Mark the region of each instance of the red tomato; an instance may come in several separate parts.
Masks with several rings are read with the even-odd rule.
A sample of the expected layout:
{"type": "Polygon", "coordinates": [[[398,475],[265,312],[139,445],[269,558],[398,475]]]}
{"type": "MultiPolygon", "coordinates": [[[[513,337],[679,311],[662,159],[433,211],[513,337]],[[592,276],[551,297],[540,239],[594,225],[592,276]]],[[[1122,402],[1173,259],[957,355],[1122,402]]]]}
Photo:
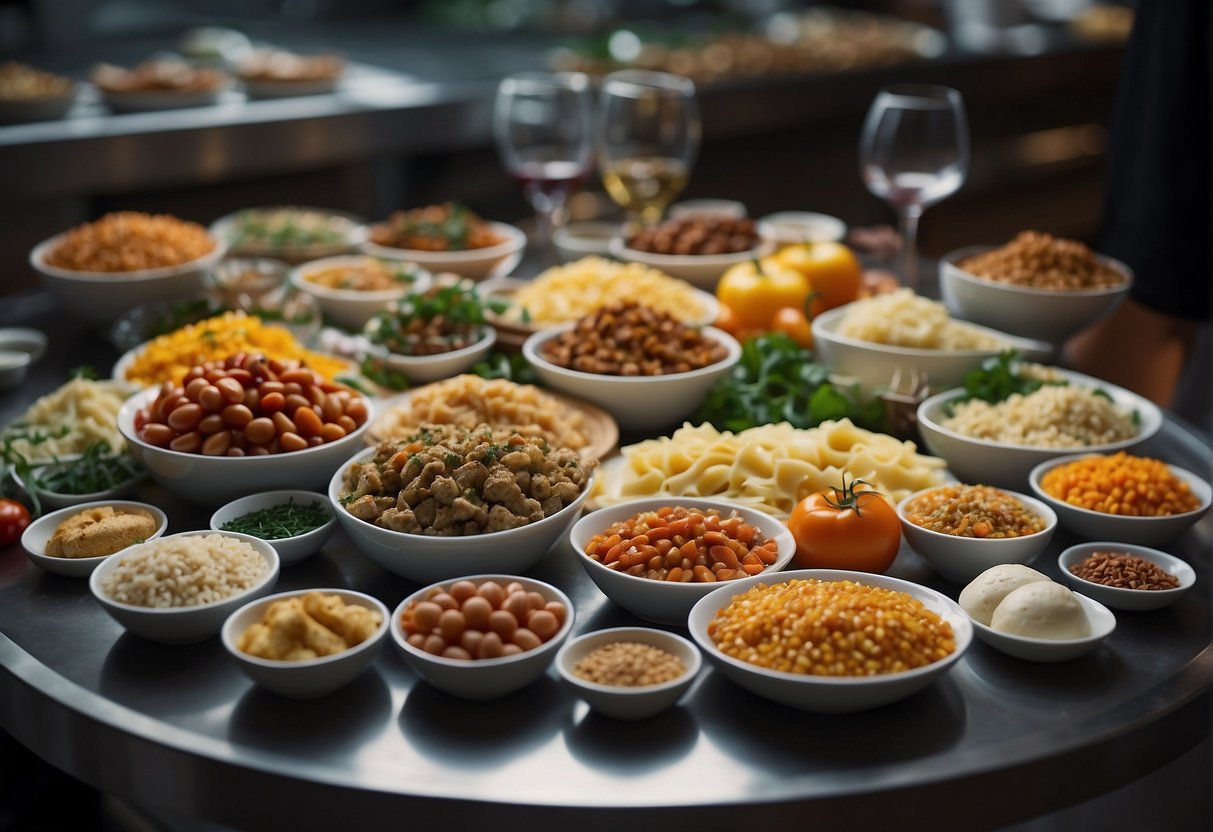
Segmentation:
{"type": "Polygon", "coordinates": [[[19,540],[24,530],[31,523],[31,515],[24,505],[14,500],[6,498],[0,498],[0,547],[6,547],[15,543],[19,540]]]}
{"type": "Polygon", "coordinates": [[[895,508],[878,492],[856,488],[863,480],[856,480],[839,488],[811,494],[797,504],[787,523],[797,543],[797,551],[792,561],[797,567],[843,569],[883,574],[895,560],[900,545],[901,529],[895,508]]]}

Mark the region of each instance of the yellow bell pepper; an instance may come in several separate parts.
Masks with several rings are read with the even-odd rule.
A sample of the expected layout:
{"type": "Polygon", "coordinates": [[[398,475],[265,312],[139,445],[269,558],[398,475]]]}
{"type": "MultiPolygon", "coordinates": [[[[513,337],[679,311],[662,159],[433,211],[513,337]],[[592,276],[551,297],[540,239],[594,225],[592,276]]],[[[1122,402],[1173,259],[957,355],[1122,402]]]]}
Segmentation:
{"type": "Polygon", "coordinates": [[[807,278],[798,271],[786,267],[769,257],[761,260],[737,264],[723,274],[716,288],[716,298],[734,312],[742,327],[767,329],[776,311],[785,307],[802,308],[805,300],[812,288],[807,278]]]}

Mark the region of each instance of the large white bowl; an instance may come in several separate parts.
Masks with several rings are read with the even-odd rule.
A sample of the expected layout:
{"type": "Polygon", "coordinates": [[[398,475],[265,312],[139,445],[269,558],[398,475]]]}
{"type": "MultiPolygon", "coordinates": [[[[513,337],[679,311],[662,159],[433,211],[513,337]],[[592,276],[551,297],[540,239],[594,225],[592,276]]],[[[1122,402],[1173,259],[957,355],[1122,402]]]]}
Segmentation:
{"type": "Polygon", "coordinates": [[[692,685],[702,665],[702,655],[692,642],[676,634],[643,627],[619,627],[584,634],[568,642],[556,655],[556,667],[565,683],[595,711],[611,718],[629,720],[651,717],[673,706],[692,685]],[[686,670],[681,676],[664,683],[635,687],[595,683],[577,676],[574,669],[583,658],[599,647],[620,642],[645,644],[656,647],[679,658],[686,670]]]}
{"type": "MultiPolygon", "coordinates": [[[[229,615],[250,600],[269,593],[278,577],[280,565],[278,555],[268,542],[243,534],[224,532],[223,535],[247,542],[257,551],[269,567],[263,578],[254,586],[220,601],[196,606],[169,608],[149,608],[114,601],[102,589],[103,582],[126,558],[139,555],[150,543],[141,544],[124,550],[116,556],[108,557],[94,569],[89,580],[89,589],[105,611],[131,633],[147,639],[169,644],[183,644],[196,642],[218,634],[229,615]]],[[[212,535],[216,532],[205,530],[179,533],[161,539],[212,535]]]]}
{"type": "Polygon", "coordinates": [[[121,500],[102,500],[72,506],[44,515],[29,525],[22,534],[21,543],[30,561],[46,571],[70,577],[87,577],[102,562],[113,555],[109,555],[87,558],[70,558],[46,555],[46,546],[59,524],[84,510],[101,507],[111,507],[117,510],[133,511],[138,510],[150,514],[156,522],[156,530],[145,539],[151,540],[161,537],[168,528],[168,516],[158,507],[144,503],[121,500]]]}
{"type": "Polygon", "coordinates": [[[662,254],[637,250],[628,247],[623,236],[614,237],[609,244],[610,254],[619,260],[642,263],[670,275],[684,280],[702,289],[713,292],[721,276],[732,266],[758,259],[771,253],[776,245],[773,233],[764,223],[757,223],[759,242],[754,248],[742,252],[713,255],[680,255],[662,254]]]}
{"type": "Polygon", "coordinates": [[[233,256],[271,258],[290,264],[298,264],[324,257],[330,257],[353,252],[366,234],[361,219],[353,215],[328,209],[291,205],[276,206],[265,206],[241,210],[224,216],[215,221],[208,229],[213,236],[227,243],[233,256]],[[280,246],[247,244],[231,247],[244,211],[269,211],[287,210],[318,213],[328,215],[335,225],[340,227],[344,238],[341,242],[280,246]]]}
{"type": "Polygon", "coordinates": [[[984,483],[1023,491],[1034,466],[1081,450],[1084,454],[1109,452],[1129,448],[1149,440],[1162,426],[1162,414],[1158,407],[1148,400],[1132,392],[1092,377],[1066,370],[1060,370],[1070,383],[1094,389],[1102,389],[1118,404],[1139,413],[1139,433],[1130,439],[1084,448],[1040,448],[972,438],[943,427],[940,423],[944,416],[945,405],[964,394],[963,389],[953,389],[931,396],[920,404],[917,410],[917,426],[928,451],[947,460],[949,469],[960,481],[984,483]]]}
{"type": "Polygon", "coordinates": [[[1187,482],[1193,495],[1201,502],[1197,509],[1184,513],[1158,517],[1117,515],[1074,506],[1048,493],[1041,485],[1044,475],[1058,466],[1102,454],[1082,453],[1047,460],[1033,467],[1029,474],[1029,485],[1039,498],[1053,508],[1064,526],[1080,536],[1093,539],[1115,540],[1147,546],[1157,546],[1177,538],[1202,518],[1209,509],[1213,493],[1210,484],[1193,473],[1173,465],[1167,466],[1175,476],[1187,482]]]}
{"type": "Polygon", "coordinates": [[[1110,607],[1130,611],[1145,611],[1157,609],[1176,603],[1191,589],[1195,582],[1195,571],[1188,563],[1167,553],[1143,546],[1106,541],[1080,544],[1065,549],[1058,558],[1058,564],[1063,578],[1076,592],[1090,597],[1110,607]],[[1092,554],[1103,551],[1129,554],[1152,562],[1179,580],[1179,586],[1173,589],[1157,590],[1145,590],[1108,586],[1074,575],[1069,569],[1079,564],[1092,554]]]}
{"type": "Polygon", "coordinates": [[[1111,287],[1075,290],[1053,290],[1032,288],[980,278],[958,267],[956,263],[971,256],[992,250],[995,246],[970,246],[947,254],[940,260],[940,286],[942,297],[952,314],[969,321],[1021,336],[1057,344],[1107,314],[1127,296],[1133,279],[1132,271],[1124,264],[1111,258],[1098,256],[1103,263],[1125,275],[1123,283],[1111,287]]]}
{"type": "Polygon", "coordinates": [[[521,260],[526,244],[526,234],[514,226],[498,222],[486,223],[496,235],[503,238],[503,242],[496,245],[478,249],[440,252],[397,248],[375,244],[368,239],[360,244],[360,250],[365,254],[386,259],[412,261],[433,272],[451,272],[476,281],[510,274],[521,260]]]}
{"type": "Polygon", "coordinates": [[[903,699],[928,686],[949,670],[965,653],[972,641],[973,627],[969,618],[955,601],[938,592],[911,582],[880,575],[840,570],[798,570],[779,574],[777,582],[764,574],[725,584],[699,601],[691,611],[688,620],[689,633],[709,659],[727,678],[757,695],[794,708],[824,713],[846,713],[872,709],[903,699]],[[765,669],[728,656],[719,650],[707,632],[708,624],[733,597],[760,583],[771,584],[796,579],[813,579],[824,581],[848,581],[908,593],[950,624],[954,632],[955,649],[952,654],[927,666],[902,672],[863,677],[824,677],[765,669]]]}
{"type": "Polygon", "coordinates": [[[997,631],[975,620],[970,619],[974,633],[978,639],[997,650],[1013,657],[1032,662],[1051,663],[1072,660],[1093,651],[1114,631],[1116,624],[1115,616],[1102,604],[1080,593],[1073,594],[1082,605],[1091,629],[1091,635],[1077,639],[1050,639],[1034,638],[997,631]]]}
{"type": "Polygon", "coordinates": [[[148,470],[152,479],[174,494],[190,502],[203,505],[217,505],[237,498],[270,490],[289,488],[320,490],[337,467],[362,445],[362,438],[374,419],[373,402],[367,398],[368,418],[364,424],[338,441],[293,452],[261,456],[231,457],[184,453],[154,446],[140,440],[133,425],[137,412],[152,402],[160,391],[152,387],[129,398],[118,413],[118,428],[127,442],[129,450],[148,470]]]}
{"type": "Polygon", "coordinates": [[[106,328],[133,307],[163,301],[177,301],[197,295],[205,288],[209,270],[225,256],[226,245],[217,239],[215,248],[204,256],[177,266],[113,273],[68,270],[46,263],[46,256],[64,240],[66,232],[50,238],[37,245],[30,253],[29,263],[41,276],[43,284],[70,316],[93,328],[106,328]]]}
{"type": "Polygon", "coordinates": [[[465,347],[438,354],[414,356],[391,352],[380,345],[368,346],[367,354],[382,362],[390,369],[400,372],[413,384],[425,384],[447,379],[465,372],[490,353],[497,340],[497,330],[491,325],[485,323],[480,339],[465,347]]]}
{"type": "Polygon", "coordinates": [[[729,374],[741,357],[741,346],[734,337],[713,327],[706,327],[701,330],[704,335],[721,343],[727,349],[726,357],[712,365],[688,372],[656,376],[617,376],[582,372],[557,366],[542,357],[542,347],[548,341],[573,328],[573,323],[539,331],[528,337],[522,347],[523,355],[546,387],[592,402],[610,413],[624,431],[644,432],[679,424],[693,413],[702,402],[709,388],[719,379],[729,374]]]}
{"type": "Polygon", "coordinates": [[[324,588],[313,590],[293,590],[264,597],[246,604],[231,614],[222,626],[221,637],[224,646],[246,674],[259,686],[284,697],[299,699],[317,698],[333,692],[354,680],[374,659],[388,631],[388,608],[376,598],[359,592],[336,588],[324,588]],[[306,594],[313,591],[338,596],[348,605],[356,605],[379,611],[383,622],[376,633],[358,645],[336,654],[312,659],[289,661],[267,659],[243,653],[237,646],[240,637],[248,628],[261,621],[268,607],[274,602],[306,594]]]}
{"type": "Polygon", "coordinates": [[[1015,349],[1029,359],[1046,360],[1051,356],[1052,347],[1044,342],[1025,339],[979,326],[974,327],[1005,342],[1004,348],[950,350],[904,347],[875,343],[839,335],[836,330],[849,308],[845,305],[817,315],[811,323],[814,347],[819,361],[833,374],[855,379],[866,392],[889,386],[899,369],[904,377],[908,371],[914,371],[929,384],[931,390],[938,391],[961,385],[969,371],[980,366],[983,360],[996,356],[1004,349],[1015,349]]]}
{"type": "MultiPolygon", "coordinates": [[[[411,292],[425,292],[432,284],[432,277],[425,269],[415,268],[413,280],[391,289],[379,291],[363,291],[334,289],[312,282],[308,276],[333,268],[361,265],[369,259],[366,255],[344,255],[311,261],[297,267],[291,272],[290,283],[299,290],[315,298],[325,317],[342,328],[358,332],[377,313],[411,292]]],[[[393,261],[387,267],[412,265],[393,261]]]]}
{"type": "Polygon", "coordinates": [[[284,504],[292,500],[302,505],[313,503],[318,504],[330,515],[326,523],[305,533],[284,538],[266,539],[277,551],[282,565],[286,566],[301,562],[322,548],[336,529],[337,521],[324,494],[302,490],[275,490],[250,495],[230,502],[218,509],[210,518],[210,528],[216,532],[227,533],[222,529],[223,525],[251,513],[284,504]]]}
{"type": "Polygon", "coordinates": [[[1023,503],[1028,511],[1045,520],[1045,529],[1034,534],[1012,538],[988,538],[984,539],[947,534],[922,527],[909,521],[906,516],[906,505],[919,496],[937,489],[929,488],[909,495],[897,504],[897,512],[905,538],[911,547],[938,572],[950,580],[966,584],[991,567],[1003,564],[1027,564],[1036,559],[1044,550],[1052,536],[1057,525],[1057,515],[1045,503],[1023,494],[1007,490],[1008,494],[1023,503]]]}
{"type": "Polygon", "coordinates": [[[430,590],[449,581],[428,585],[404,599],[392,613],[390,625],[391,634],[404,660],[416,673],[433,686],[460,698],[475,700],[485,700],[505,696],[526,686],[543,676],[572,629],[575,613],[570,599],[556,587],[538,580],[506,574],[476,574],[461,578],[479,584],[490,579],[501,583],[518,582],[529,592],[538,592],[549,602],[559,602],[565,606],[566,616],[562,626],[552,638],[537,648],[514,655],[492,659],[462,660],[435,656],[408,644],[401,618],[404,611],[412,602],[422,600],[430,590]]]}
{"type": "Polygon", "coordinates": [[[581,518],[570,532],[569,543],[576,552],[580,563],[597,586],[612,601],[640,618],[660,624],[683,624],[690,611],[699,600],[724,584],[707,582],[666,582],[631,575],[609,568],[585,555],[585,547],[593,537],[613,524],[647,511],[653,511],[665,506],[677,505],[689,508],[716,509],[726,518],[734,510],[748,524],[758,527],[766,539],[775,539],[778,544],[777,561],[759,574],[769,577],[785,568],[795,554],[796,542],[788,528],[777,519],[752,508],[708,498],[677,498],[666,497],[636,500],[597,510],[581,518]]]}
{"type": "Polygon", "coordinates": [[[471,536],[436,536],[405,533],[383,528],[355,517],[341,504],[340,497],[346,472],[351,465],[373,458],[376,448],[368,448],[356,454],[339,467],[327,486],[330,505],[343,529],[358,550],[388,571],[418,583],[431,583],[492,570],[502,573],[524,572],[543,559],[554,544],[564,536],[580,515],[582,506],[593,488],[593,476],[574,501],[556,513],[536,522],[512,529],[471,536]]]}

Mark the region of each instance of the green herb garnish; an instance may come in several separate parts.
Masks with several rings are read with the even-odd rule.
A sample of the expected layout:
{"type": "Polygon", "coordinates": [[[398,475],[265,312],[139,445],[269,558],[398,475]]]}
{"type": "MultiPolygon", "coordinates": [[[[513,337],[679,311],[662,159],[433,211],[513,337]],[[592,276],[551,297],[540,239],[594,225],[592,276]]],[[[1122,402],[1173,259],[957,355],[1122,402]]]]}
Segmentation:
{"type": "Polygon", "coordinates": [[[532,366],[520,353],[508,354],[500,352],[493,352],[485,359],[471,366],[470,372],[483,378],[491,380],[499,378],[508,380],[520,384],[538,384],[538,378],[532,366]]]}
{"type": "Polygon", "coordinates": [[[222,525],[221,530],[246,534],[266,540],[277,540],[301,535],[325,525],[332,518],[329,512],[319,501],[314,501],[309,504],[296,504],[292,498],[285,503],[243,515],[222,525]]]}
{"type": "Polygon", "coordinates": [[[396,303],[393,308],[380,311],[367,323],[364,332],[373,343],[385,346],[394,353],[403,355],[432,354],[451,351],[468,346],[480,338],[488,324],[484,311],[504,312],[508,305],[504,300],[482,298],[471,284],[461,282],[418,293],[410,293],[396,303]]]}
{"type": "Polygon", "coordinates": [[[133,457],[124,454],[114,455],[108,443],[101,441],[90,444],[79,459],[64,461],[57,460],[43,465],[34,466],[23,459],[17,462],[15,469],[25,484],[26,491],[34,505],[36,515],[41,512],[40,495],[46,493],[73,495],[90,494],[114,489],[143,475],[143,468],[133,457]]]}
{"type": "Polygon", "coordinates": [[[947,403],[945,410],[950,416],[955,406],[973,399],[977,399],[993,404],[1004,401],[1013,394],[1028,395],[1046,385],[1067,385],[1068,381],[1047,381],[1025,376],[1021,372],[1024,361],[1016,350],[1006,350],[998,355],[985,359],[980,366],[967,373],[964,382],[965,394],[947,403]]]}

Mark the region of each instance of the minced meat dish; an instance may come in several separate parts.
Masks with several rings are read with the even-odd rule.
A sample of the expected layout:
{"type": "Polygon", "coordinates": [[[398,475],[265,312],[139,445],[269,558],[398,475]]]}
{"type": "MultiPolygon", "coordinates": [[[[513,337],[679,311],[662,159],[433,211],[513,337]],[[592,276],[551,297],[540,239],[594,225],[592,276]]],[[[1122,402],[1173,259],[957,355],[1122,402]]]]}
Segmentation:
{"type": "Polygon", "coordinates": [[[423,425],[419,433],[407,439],[381,442],[371,460],[349,466],[340,501],[353,516],[381,527],[405,533],[444,536],[473,535],[511,529],[544,519],[574,502],[587,486],[596,461],[581,459],[573,449],[552,449],[543,438],[479,426],[471,429],[447,425],[423,425]]]}

